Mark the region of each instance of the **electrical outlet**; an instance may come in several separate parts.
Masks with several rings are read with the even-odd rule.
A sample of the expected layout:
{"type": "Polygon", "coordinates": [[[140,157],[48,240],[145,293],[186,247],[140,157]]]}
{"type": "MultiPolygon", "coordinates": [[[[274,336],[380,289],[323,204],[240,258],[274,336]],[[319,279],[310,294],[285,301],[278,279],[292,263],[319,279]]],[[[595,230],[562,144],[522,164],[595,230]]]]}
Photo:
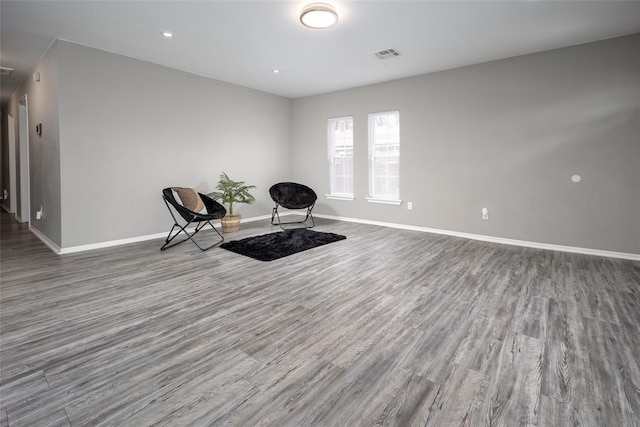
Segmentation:
{"type": "Polygon", "coordinates": [[[41,220],[43,216],[43,208],[41,205],[40,211],[39,209],[36,213],[36,218],[37,220],[41,220]]]}
{"type": "Polygon", "coordinates": [[[489,218],[489,212],[487,208],[482,208],[481,213],[482,211],[482,219],[484,220],[488,220],[489,218]]]}
{"type": "Polygon", "coordinates": [[[413,208],[413,204],[412,202],[408,202],[407,204],[407,208],[408,210],[412,210],[413,208]]]}

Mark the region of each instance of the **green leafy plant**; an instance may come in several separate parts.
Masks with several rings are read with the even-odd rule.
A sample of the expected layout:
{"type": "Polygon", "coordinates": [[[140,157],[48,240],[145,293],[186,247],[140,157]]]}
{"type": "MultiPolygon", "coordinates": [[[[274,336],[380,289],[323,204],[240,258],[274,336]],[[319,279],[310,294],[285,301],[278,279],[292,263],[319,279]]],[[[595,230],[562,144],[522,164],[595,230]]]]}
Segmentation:
{"type": "Polygon", "coordinates": [[[248,185],[243,181],[235,181],[230,179],[227,174],[223,172],[220,176],[219,181],[216,186],[217,190],[207,195],[215,200],[220,200],[228,205],[228,213],[230,216],[234,216],[234,204],[239,203],[249,204],[255,202],[255,197],[250,194],[249,190],[257,187],[252,185],[248,185]]]}

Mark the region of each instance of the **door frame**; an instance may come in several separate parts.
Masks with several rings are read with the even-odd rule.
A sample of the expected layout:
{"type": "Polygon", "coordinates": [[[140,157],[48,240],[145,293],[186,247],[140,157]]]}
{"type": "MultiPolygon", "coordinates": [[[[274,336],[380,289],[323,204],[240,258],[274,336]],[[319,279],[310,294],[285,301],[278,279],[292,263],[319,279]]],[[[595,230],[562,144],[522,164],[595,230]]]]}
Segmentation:
{"type": "Polygon", "coordinates": [[[17,206],[17,175],[16,152],[16,139],[15,124],[16,122],[13,111],[8,114],[8,140],[9,148],[8,152],[9,158],[9,178],[8,201],[5,198],[5,206],[8,210],[9,213],[15,214],[17,206]]]}
{"type": "Polygon", "coordinates": [[[29,130],[28,107],[28,101],[26,93],[18,102],[18,119],[19,157],[20,161],[19,165],[20,185],[19,194],[20,192],[20,208],[19,210],[20,216],[16,215],[17,221],[31,223],[30,214],[30,181],[29,154],[29,130]]]}

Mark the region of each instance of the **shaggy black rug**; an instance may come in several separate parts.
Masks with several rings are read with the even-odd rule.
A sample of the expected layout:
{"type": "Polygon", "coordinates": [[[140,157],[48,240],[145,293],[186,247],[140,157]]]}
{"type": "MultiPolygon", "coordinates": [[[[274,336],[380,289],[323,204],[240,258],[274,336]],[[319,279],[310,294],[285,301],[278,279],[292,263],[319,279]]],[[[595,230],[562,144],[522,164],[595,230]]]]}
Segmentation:
{"type": "Polygon", "coordinates": [[[331,233],[318,232],[300,228],[251,237],[240,240],[227,242],[220,245],[221,248],[262,261],[270,261],[284,257],[323,245],[345,239],[345,236],[331,233]]]}

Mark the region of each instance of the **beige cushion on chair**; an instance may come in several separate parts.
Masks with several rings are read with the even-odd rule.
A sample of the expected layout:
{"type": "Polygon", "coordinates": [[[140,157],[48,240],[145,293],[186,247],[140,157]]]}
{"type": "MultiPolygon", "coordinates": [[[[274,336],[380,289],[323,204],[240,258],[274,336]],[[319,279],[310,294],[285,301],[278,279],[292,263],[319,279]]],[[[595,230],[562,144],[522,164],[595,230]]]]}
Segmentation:
{"type": "Polygon", "coordinates": [[[172,188],[178,195],[182,206],[193,212],[202,213],[207,213],[206,208],[197,191],[193,188],[174,187],[172,188]]]}

